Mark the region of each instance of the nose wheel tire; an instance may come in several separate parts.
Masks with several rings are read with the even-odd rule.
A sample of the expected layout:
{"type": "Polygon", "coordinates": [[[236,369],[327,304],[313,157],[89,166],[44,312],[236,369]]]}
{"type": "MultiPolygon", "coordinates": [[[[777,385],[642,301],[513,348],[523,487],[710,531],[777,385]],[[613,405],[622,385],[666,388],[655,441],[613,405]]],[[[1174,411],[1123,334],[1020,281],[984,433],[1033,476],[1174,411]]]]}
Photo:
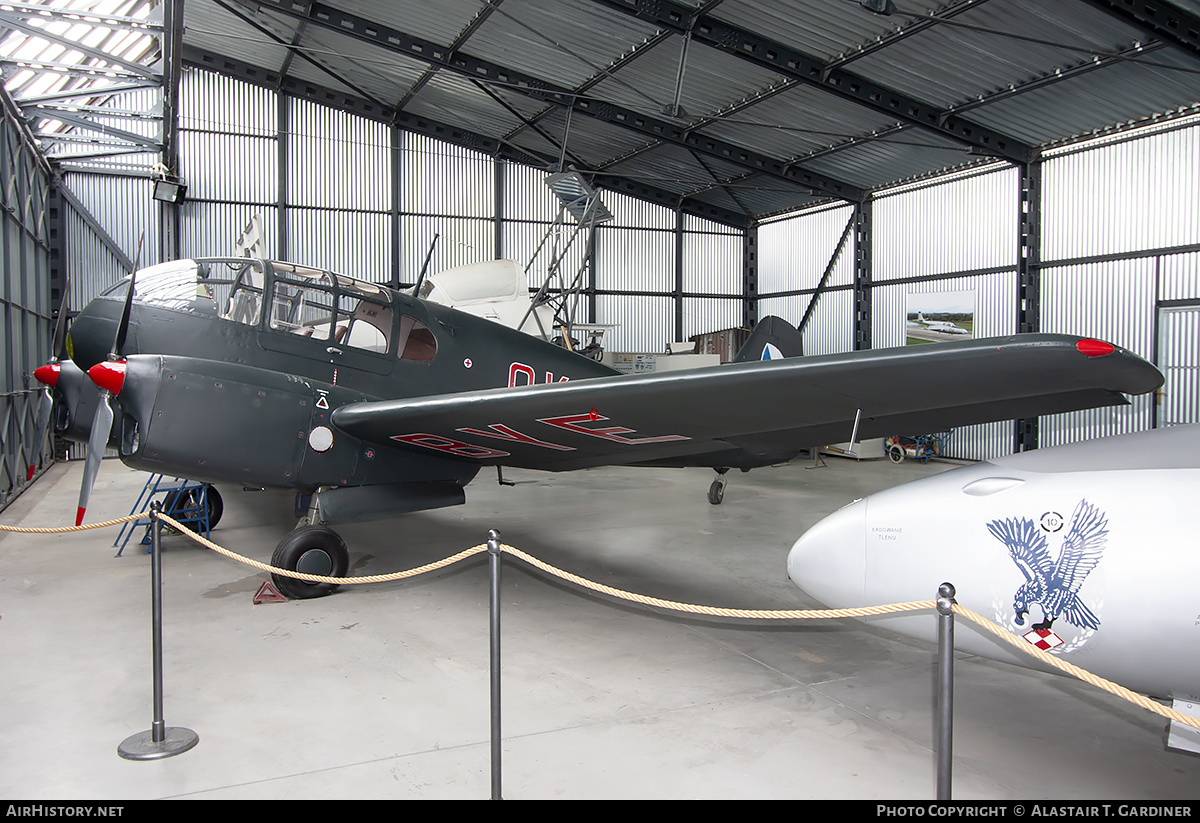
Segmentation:
{"type": "MultiPolygon", "coordinates": [[[[349,564],[348,551],[342,538],[334,530],[321,526],[302,526],[287,535],[278,545],[272,557],[271,565],[280,569],[327,577],[345,577],[349,564]]],[[[279,592],[290,599],[308,599],[325,596],[337,590],[338,584],[307,581],[272,573],[272,581],[279,592]]]]}

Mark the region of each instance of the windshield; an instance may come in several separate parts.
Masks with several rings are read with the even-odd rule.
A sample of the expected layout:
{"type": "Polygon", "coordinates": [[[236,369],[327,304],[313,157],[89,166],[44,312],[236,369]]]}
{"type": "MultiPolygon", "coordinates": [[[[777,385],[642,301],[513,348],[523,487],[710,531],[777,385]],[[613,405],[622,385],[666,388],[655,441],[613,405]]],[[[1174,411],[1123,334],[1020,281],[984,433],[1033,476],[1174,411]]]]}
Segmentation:
{"type": "MultiPolygon", "coordinates": [[[[247,324],[257,324],[262,282],[261,265],[248,259],[210,260],[190,260],[184,259],[139,269],[133,277],[134,296],[138,303],[174,311],[211,317],[223,317],[247,324]]],[[[105,290],[105,296],[124,296],[130,280],[126,279],[105,290]]]]}

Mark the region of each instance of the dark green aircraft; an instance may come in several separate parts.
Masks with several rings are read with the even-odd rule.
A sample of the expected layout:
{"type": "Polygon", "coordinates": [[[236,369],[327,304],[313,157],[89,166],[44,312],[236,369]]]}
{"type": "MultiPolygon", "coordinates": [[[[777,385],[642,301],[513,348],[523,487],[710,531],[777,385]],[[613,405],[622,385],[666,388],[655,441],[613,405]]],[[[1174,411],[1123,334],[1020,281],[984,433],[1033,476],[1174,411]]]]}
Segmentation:
{"type": "MultiPolygon", "coordinates": [[[[708,498],[718,504],[729,468],[745,470],[786,461],[805,449],[833,442],[1013,419],[1129,402],[1123,395],[1153,392],[1164,380],[1153,364],[1104,342],[1061,335],[1029,335],[799,358],[798,331],[775,317],[761,322],[733,364],[637,375],[623,375],[563,345],[383,286],[286,263],[240,258],[175,261],[144,269],[98,296],[77,316],[66,342],[69,358],[38,369],[38,377],[53,388],[57,434],[90,443],[79,514],[81,520],[103,448],[111,444],[129,467],[216,484],[292,489],[306,504],[307,517],[274,551],[274,567],[344,577],[349,557],[342,539],[327,524],[459,504],[482,465],[563,471],[606,465],[709,466],[719,471],[708,498]]],[[[278,589],[294,598],[321,596],[337,587],[275,576],[278,589]]]]}

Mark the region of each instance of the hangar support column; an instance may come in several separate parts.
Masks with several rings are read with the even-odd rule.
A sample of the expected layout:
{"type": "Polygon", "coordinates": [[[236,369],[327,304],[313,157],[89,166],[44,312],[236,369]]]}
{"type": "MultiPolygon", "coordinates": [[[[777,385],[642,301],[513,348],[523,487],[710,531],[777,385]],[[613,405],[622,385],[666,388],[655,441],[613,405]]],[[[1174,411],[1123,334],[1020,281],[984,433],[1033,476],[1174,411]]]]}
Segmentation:
{"type": "MultiPolygon", "coordinates": [[[[179,174],[179,99],[183,30],[183,0],[171,0],[163,4],[164,14],[164,34],[162,39],[164,72],[162,95],[163,106],[162,131],[162,163],[168,174],[177,178],[179,174]]],[[[173,260],[181,257],[179,206],[176,202],[160,200],[161,223],[159,260],[173,260]]]]}
{"type": "Polygon", "coordinates": [[[854,314],[853,319],[854,351],[868,350],[872,348],[872,319],[871,202],[868,198],[854,204],[854,314]]]}
{"type": "Polygon", "coordinates": [[[744,236],[743,257],[743,324],[746,328],[753,329],[758,320],[758,292],[757,288],[758,266],[757,254],[758,236],[757,225],[752,225],[746,229],[744,236]]]}
{"type": "Polygon", "coordinates": [[[675,211],[674,244],[674,280],[672,297],[674,306],[674,335],[672,339],[676,341],[684,341],[683,279],[684,257],[684,214],[681,208],[677,207],[675,211]]]}
{"type": "MultiPolygon", "coordinates": [[[[1042,166],[1039,160],[1020,165],[1017,267],[1017,333],[1034,333],[1040,331],[1040,289],[1042,166]]],[[[1015,421],[1013,452],[1017,453],[1038,448],[1038,418],[1029,418],[1015,421]]]]}

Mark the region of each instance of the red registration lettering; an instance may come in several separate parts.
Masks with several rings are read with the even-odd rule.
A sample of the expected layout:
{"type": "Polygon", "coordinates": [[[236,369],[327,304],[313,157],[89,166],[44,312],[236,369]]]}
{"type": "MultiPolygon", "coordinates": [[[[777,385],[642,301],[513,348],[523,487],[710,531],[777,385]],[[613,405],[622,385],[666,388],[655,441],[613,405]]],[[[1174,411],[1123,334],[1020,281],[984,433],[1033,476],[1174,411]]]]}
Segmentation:
{"type": "Polygon", "coordinates": [[[513,362],[510,366],[510,371],[508,379],[508,385],[510,388],[518,386],[518,375],[525,375],[525,380],[523,385],[531,385],[536,382],[535,373],[532,367],[518,362],[513,362]]]}
{"type": "Polygon", "coordinates": [[[489,437],[532,445],[555,450],[568,451],[576,450],[571,447],[539,440],[519,432],[503,424],[489,424],[490,431],[471,428],[460,428],[456,431],[484,437],[489,437]]]}
{"type": "Polygon", "coordinates": [[[609,419],[593,411],[590,413],[538,419],[542,423],[566,430],[629,445],[633,445],[690,440],[687,436],[671,435],[631,439],[623,435],[635,433],[635,430],[618,426],[599,428],[589,428],[579,424],[586,422],[597,422],[609,419]]]}
{"type": "Polygon", "coordinates": [[[415,445],[458,456],[479,459],[506,457],[511,453],[474,445],[435,435],[423,433],[393,436],[391,439],[415,445]]]}

